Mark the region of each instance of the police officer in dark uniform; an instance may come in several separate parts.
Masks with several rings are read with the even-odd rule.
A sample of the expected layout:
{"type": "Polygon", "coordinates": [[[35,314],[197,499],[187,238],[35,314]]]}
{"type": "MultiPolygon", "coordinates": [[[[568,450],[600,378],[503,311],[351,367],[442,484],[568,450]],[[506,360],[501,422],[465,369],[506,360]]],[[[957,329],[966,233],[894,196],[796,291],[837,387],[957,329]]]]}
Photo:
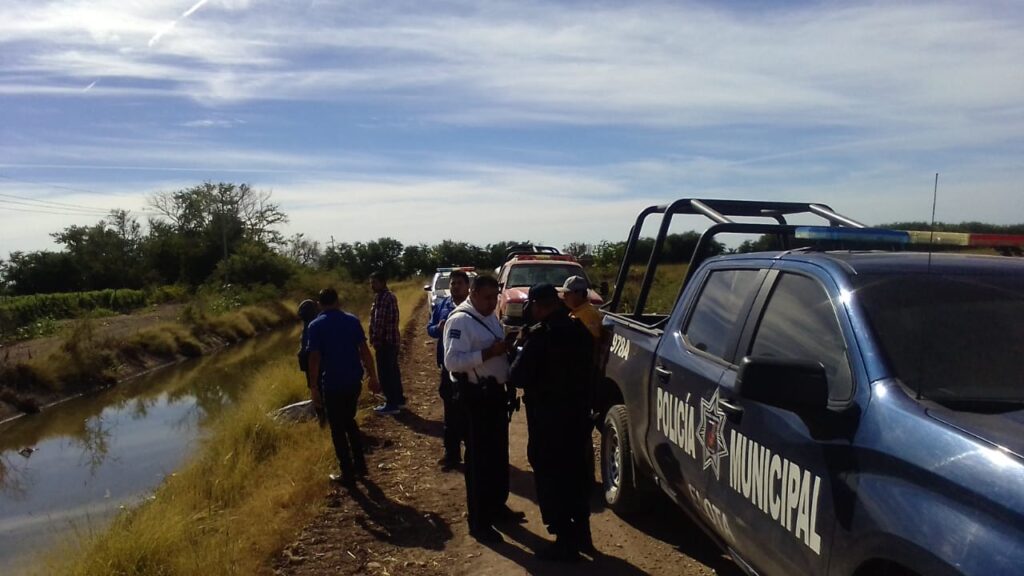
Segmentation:
{"type": "Polygon", "coordinates": [[[579,559],[579,551],[594,553],[589,524],[592,446],[589,401],[592,376],[593,346],[592,338],[584,325],[569,315],[569,311],[551,284],[533,286],[529,292],[528,315],[536,323],[523,332],[522,349],[511,368],[511,381],[518,388],[523,388],[529,434],[528,459],[534,470],[538,501],[544,522],[557,541],[537,555],[544,559],[568,561],[579,559]]]}

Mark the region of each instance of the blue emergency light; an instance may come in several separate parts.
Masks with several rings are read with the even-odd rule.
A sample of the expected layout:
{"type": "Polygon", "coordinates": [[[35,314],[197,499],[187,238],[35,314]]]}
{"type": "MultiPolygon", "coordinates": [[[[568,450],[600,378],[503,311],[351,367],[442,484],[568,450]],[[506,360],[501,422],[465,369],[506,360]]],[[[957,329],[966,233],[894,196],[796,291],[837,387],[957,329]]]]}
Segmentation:
{"type": "Polygon", "coordinates": [[[794,236],[797,239],[833,241],[842,241],[872,243],[899,244],[909,244],[911,239],[909,232],[885,229],[818,226],[802,226],[795,229],[794,236]]]}

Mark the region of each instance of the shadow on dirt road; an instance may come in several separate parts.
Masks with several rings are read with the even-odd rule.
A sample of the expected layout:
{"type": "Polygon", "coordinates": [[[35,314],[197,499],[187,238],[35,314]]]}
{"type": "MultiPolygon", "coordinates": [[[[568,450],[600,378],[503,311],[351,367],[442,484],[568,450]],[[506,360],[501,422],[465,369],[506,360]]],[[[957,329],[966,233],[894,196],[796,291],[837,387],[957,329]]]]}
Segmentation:
{"type": "MultiPolygon", "coordinates": [[[[681,553],[715,570],[716,574],[723,576],[741,576],[742,572],[717,546],[706,534],[690,520],[682,510],[662,494],[652,493],[648,504],[640,513],[617,517],[640,532],[664,542],[681,553]]],[[[592,561],[578,564],[588,574],[644,574],[644,571],[630,571],[633,567],[621,559],[608,556],[600,556],[592,561]]],[[[510,488],[513,493],[532,502],[536,503],[533,471],[520,469],[513,465],[510,469],[510,488]]],[[[533,574],[563,574],[563,570],[553,570],[552,564],[538,561],[517,548],[512,555],[501,554],[515,561],[533,574]]],[[[524,529],[504,533],[534,552],[545,545],[547,541],[524,529]]],[[[592,488],[591,509],[594,514],[616,514],[606,507],[600,482],[595,482],[592,488]]],[[[492,547],[497,553],[503,553],[502,546],[492,547]]],[[[554,565],[563,568],[567,565],[554,565]]]]}

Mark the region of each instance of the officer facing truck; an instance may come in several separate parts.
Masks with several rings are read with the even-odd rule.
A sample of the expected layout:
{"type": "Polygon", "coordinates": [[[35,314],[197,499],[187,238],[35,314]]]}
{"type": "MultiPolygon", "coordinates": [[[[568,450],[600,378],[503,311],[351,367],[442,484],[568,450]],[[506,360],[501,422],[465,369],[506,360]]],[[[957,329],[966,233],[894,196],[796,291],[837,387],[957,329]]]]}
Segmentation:
{"type": "Polygon", "coordinates": [[[542,559],[565,561],[577,560],[580,552],[594,553],[589,520],[590,489],[593,485],[592,443],[589,398],[592,378],[593,340],[583,324],[570,316],[552,284],[541,284],[530,288],[527,305],[530,317],[538,323],[522,331],[523,347],[511,369],[512,384],[524,390],[529,436],[527,457],[534,470],[538,502],[544,522],[557,541],[537,554],[542,559]]]}
{"type": "Polygon", "coordinates": [[[444,329],[444,365],[450,371],[466,417],[466,440],[465,471],[469,532],[477,541],[494,543],[504,541],[494,527],[496,523],[524,521],[525,513],[511,511],[506,504],[509,493],[509,459],[508,416],[509,396],[506,386],[510,373],[503,330],[494,312],[497,304],[498,283],[492,276],[479,276],[474,279],[468,300],[459,305],[448,317],[444,329]]]}

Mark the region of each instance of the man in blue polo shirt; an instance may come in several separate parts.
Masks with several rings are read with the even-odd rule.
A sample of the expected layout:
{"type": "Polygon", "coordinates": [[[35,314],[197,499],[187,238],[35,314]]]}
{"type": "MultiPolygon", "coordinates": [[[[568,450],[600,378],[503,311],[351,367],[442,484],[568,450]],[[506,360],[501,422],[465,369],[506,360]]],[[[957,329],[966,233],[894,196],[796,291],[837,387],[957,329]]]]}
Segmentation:
{"type": "Polygon", "coordinates": [[[361,436],[355,418],[364,370],[369,374],[369,386],[372,391],[379,392],[380,386],[362,326],[356,316],[340,310],[337,292],[329,287],[319,292],[319,303],[323,311],[308,327],[308,382],[314,407],[325,409],[341,473],[329,475],[333,482],[351,483],[355,475],[363,476],[367,473],[361,436]]]}

